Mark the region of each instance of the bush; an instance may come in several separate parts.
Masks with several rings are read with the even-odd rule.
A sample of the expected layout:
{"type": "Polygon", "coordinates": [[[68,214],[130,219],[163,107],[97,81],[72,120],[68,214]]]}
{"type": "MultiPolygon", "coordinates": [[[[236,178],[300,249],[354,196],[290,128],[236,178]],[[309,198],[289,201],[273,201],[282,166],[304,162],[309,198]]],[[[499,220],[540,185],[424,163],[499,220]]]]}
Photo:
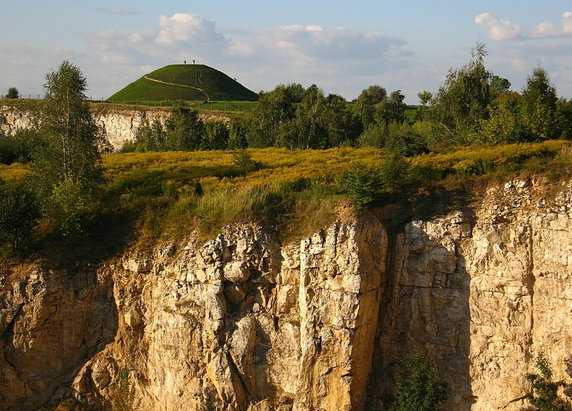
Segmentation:
{"type": "Polygon", "coordinates": [[[345,174],[344,182],[347,190],[353,202],[354,206],[358,209],[364,209],[373,204],[376,200],[383,192],[383,185],[378,170],[365,167],[362,165],[357,164],[352,166],[349,172],[345,174]]]}
{"type": "Polygon", "coordinates": [[[97,204],[94,196],[90,189],[83,186],[73,180],[65,180],[56,185],[53,189],[52,193],[48,200],[48,210],[53,219],[60,234],[67,243],[77,243],[89,230],[89,226],[93,224],[97,211],[97,204]]]}
{"type": "Polygon", "coordinates": [[[558,397],[557,390],[566,384],[562,381],[552,381],[553,373],[550,367],[550,364],[543,353],[540,353],[536,360],[535,365],[540,374],[526,374],[525,378],[531,385],[530,390],[525,397],[531,405],[540,411],[562,411],[566,409],[558,397]]]}
{"type": "Polygon", "coordinates": [[[15,99],[19,98],[19,93],[18,89],[14,87],[10,87],[7,92],[6,97],[7,98],[11,99],[15,99]]]}
{"type": "Polygon", "coordinates": [[[385,189],[390,190],[397,190],[404,186],[406,182],[409,165],[403,158],[401,155],[394,154],[386,161],[381,166],[379,172],[379,178],[385,189]]]}
{"type": "Polygon", "coordinates": [[[439,379],[434,368],[423,354],[417,354],[406,359],[405,362],[407,369],[407,376],[397,382],[395,393],[395,401],[393,411],[432,411],[436,410],[437,405],[447,400],[448,396],[448,387],[447,383],[439,379]]]}
{"type": "Polygon", "coordinates": [[[34,131],[28,130],[19,130],[14,136],[6,138],[0,138],[0,163],[8,165],[15,162],[26,163],[31,160],[31,155],[37,135],[34,131]]]}
{"type": "Polygon", "coordinates": [[[0,240],[6,241],[10,243],[13,253],[16,253],[24,243],[29,242],[33,228],[40,216],[38,201],[34,193],[30,190],[22,183],[3,184],[0,188],[0,240]]]}

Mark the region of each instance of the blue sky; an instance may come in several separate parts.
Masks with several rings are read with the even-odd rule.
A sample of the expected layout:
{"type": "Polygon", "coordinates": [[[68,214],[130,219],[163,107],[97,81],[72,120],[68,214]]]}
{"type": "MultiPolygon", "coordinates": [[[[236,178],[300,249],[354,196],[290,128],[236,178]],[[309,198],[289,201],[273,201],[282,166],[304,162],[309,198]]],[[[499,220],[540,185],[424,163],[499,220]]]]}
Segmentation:
{"type": "Polygon", "coordinates": [[[485,42],[489,53],[486,66],[496,74],[508,78],[518,92],[535,67],[545,67],[560,96],[572,99],[572,1],[550,0],[456,0],[412,0],[406,1],[366,0],[342,1],[294,0],[274,2],[268,0],[136,1],[20,0],[16,2],[3,2],[0,32],[0,95],[14,85],[23,95],[41,93],[45,74],[54,69],[65,59],[78,65],[88,80],[90,97],[105,98],[149,71],[170,64],[194,60],[223,71],[254,91],[270,90],[280,83],[298,82],[306,86],[315,83],[327,93],[338,93],[351,100],[369,85],[380,84],[389,91],[401,89],[409,103],[418,103],[417,92],[424,90],[436,91],[450,68],[461,66],[469,60],[471,50],[477,42],[485,42]]]}

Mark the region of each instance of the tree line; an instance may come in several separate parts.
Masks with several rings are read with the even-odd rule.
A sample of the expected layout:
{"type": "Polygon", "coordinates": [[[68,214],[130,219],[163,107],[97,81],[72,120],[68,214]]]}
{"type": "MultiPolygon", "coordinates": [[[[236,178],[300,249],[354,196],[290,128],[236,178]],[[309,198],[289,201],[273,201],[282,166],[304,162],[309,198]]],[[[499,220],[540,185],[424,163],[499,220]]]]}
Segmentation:
{"type": "MultiPolygon", "coordinates": [[[[123,151],[212,150],[257,147],[283,147],[291,149],[323,149],[342,146],[382,148],[393,156],[386,168],[374,175],[367,170],[355,170],[347,176],[347,186],[358,207],[367,207],[378,193],[395,185],[406,166],[402,157],[438,150],[457,145],[509,143],[572,138],[572,100],[560,99],[545,70],[535,68],[521,92],[512,91],[510,81],[495,75],[485,67],[485,45],[476,45],[469,63],[459,68],[450,70],[443,84],[435,93],[423,91],[418,94],[420,101],[415,120],[406,115],[405,97],[399,89],[389,93],[381,85],[373,85],[362,91],[352,103],[335,94],[326,95],[315,85],[305,88],[299,84],[278,85],[274,90],[260,93],[259,104],[251,115],[225,122],[200,120],[198,112],[182,104],[175,106],[166,122],[146,122],[139,128],[135,140],[126,144],[123,151]]],[[[59,68],[46,76],[45,90],[46,96],[35,129],[19,132],[16,136],[0,140],[0,163],[31,162],[32,177],[13,183],[0,181],[0,238],[9,242],[17,250],[39,218],[67,239],[80,238],[96,217],[99,199],[98,192],[103,175],[98,147],[102,142],[102,136],[90,113],[86,97],[87,82],[78,67],[65,61],[59,68]]]]}
{"type": "Polygon", "coordinates": [[[183,106],[176,107],[165,124],[156,121],[141,127],[135,141],[126,145],[124,151],[227,149],[254,147],[283,147],[291,149],[323,149],[343,146],[383,148],[391,152],[409,156],[457,145],[529,142],[551,139],[572,139],[572,99],[559,98],[547,72],[541,68],[534,69],[521,92],[512,91],[510,80],[495,75],[485,67],[486,50],[484,44],[478,44],[473,51],[470,61],[464,66],[450,70],[443,84],[436,92],[424,91],[418,93],[420,103],[413,119],[406,117],[405,97],[399,89],[389,93],[381,85],[373,85],[362,91],[356,100],[349,102],[337,94],[326,95],[315,85],[305,88],[299,84],[280,84],[271,91],[260,93],[259,103],[251,116],[222,123],[214,121],[202,122],[195,111],[183,106]]]}

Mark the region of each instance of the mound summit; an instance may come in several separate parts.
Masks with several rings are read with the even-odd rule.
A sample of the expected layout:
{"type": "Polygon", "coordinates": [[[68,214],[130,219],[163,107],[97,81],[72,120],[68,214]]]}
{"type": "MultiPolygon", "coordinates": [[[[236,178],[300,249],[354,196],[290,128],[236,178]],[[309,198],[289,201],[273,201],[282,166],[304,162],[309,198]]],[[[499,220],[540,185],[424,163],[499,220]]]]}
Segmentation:
{"type": "Polygon", "coordinates": [[[222,72],[206,65],[196,64],[178,64],[176,65],[169,65],[149,73],[123,88],[107,100],[111,102],[155,101],[174,100],[201,101],[257,101],[259,96],[222,72]]]}

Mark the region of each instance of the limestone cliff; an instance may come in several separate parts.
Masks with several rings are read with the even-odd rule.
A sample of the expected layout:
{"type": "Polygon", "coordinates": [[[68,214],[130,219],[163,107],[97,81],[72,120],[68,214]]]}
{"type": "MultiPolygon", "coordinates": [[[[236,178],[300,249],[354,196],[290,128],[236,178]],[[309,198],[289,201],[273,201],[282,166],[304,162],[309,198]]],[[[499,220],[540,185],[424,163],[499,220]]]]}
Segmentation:
{"type": "MultiPolygon", "coordinates": [[[[163,122],[167,119],[170,114],[169,111],[154,109],[124,109],[118,108],[108,109],[103,103],[92,105],[92,114],[95,121],[104,136],[105,142],[103,147],[108,150],[116,151],[120,149],[126,141],[134,141],[138,128],[146,121],[151,122],[155,120],[163,122]]],[[[3,136],[9,137],[14,135],[18,130],[31,128],[37,121],[38,113],[34,111],[14,106],[5,105],[0,107],[0,137],[3,136]]],[[[228,122],[228,117],[221,115],[217,115],[200,113],[199,118],[204,121],[213,120],[228,122]]]]}
{"type": "Polygon", "coordinates": [[[133,249],[95,269],[72,278],[31,265],[0,270],[0,405],[7,410],[33,409],[69,394],[96,408],[114,407],[146,410],[215,409],[256,410],[330,410],[383,409],[384,394],[392,389],[405,355],[419,351],[427,352],[451,386],[448,410],[516,410],[522,408],[526,372],[533,371],[534,355],[544,350],[552,364],[556,378],[571,380],[572,327],[572,181],[551,185],[548,181],[527,180],[492,186],[475,202],[446,216],[409,223],[395,231],[373,213],[338,222],[297,243],[280,244],[274,235],[249,222],[226,227],[214,240],[200,245],[192,238],[183,245],[167,244],[148,251],[133,249]]]}

